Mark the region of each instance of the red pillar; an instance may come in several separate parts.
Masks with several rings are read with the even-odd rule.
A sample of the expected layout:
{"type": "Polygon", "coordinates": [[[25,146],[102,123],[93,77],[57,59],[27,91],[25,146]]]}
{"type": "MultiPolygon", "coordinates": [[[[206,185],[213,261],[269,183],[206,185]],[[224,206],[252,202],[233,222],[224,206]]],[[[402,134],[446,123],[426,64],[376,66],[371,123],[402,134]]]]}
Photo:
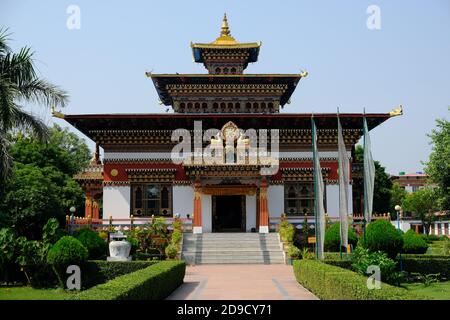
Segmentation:
{"type": "Polygon", "coordinates": [[[267,182],[264,178],[261,183],[260,187],[259,200],[259,232],[262,233],[268,233],[269,231],[269,218],[268,205],[267,186],[267,182]]]}
{"type": "Polygon", "coordinates": [[[85,197],[85,216],[86,218],[91,217],[92,219],[92,198],[90,194],[86,194],[85,197]]]}
{"type": "Polygon", "coordinates": [[[202,233],[202,218],[201,197],[201,184],[199,183],[195,183],[194,186],[194,207],[193,228],[193,233],[202,233]]]}

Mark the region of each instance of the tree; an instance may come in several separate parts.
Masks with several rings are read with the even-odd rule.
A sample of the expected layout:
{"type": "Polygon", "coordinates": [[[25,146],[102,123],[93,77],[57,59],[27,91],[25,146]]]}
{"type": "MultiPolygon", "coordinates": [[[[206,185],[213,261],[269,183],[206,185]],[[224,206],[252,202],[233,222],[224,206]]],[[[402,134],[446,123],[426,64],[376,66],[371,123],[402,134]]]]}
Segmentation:
{"type": "Polygon", "coordinates": [[[27,131],[42,141],[45,141],[48,135],[47,128],[43,122],[34,115],[24,110],[22,103],[35,103],[47,106],[57,107],[56,106],[64,107],[68,101],[68,97],[67,93],[56,86],[38,77],[34,66],[33,53],[29,47],[21,48],[18,53],[14,53],[8,45],[8,35],[6,29],[0,29],[0,182],[4,182],[11,174],[12,158],[9,152],[10,139],[9,139],[11,131],[16,130],[27,131]]]}
{"type": "Polygon", "coordinates": [[[88,164],[89,151],[84,141],[69,132],[55,126],[48,130],[50,134],[48,143],[44,143],[33,137],[19,134],[13,139],[14,143],[10,148],[10,153],[15,159],[11,176],[0,195],[0,226],[14,227],[19,236],[25,236],[30,239],[40,239],[42,228],[49,218],[57,218],[60,223],[64,224],[64,217],[68,214],[70,206],[75,206],[81,212],[84,204],[84,195],[80,186],[72,179],[72,175],[88,164]]]}
{"type": "MultiPolygon", "coordinates": [[[[391,192],[391,196],[390,213],[393,214],[395,213],[395,205],[399,205],[403,207],[405,199],[407,195],[406,191],[398,182],[394,182],[392,185],[391,192]]],[[[395,219],[394,215],[392,217],[395,219]]]]}
{"type": "Polygon", "coordinates": [[[437,129],[432,130],[432,133],[428,135],[431,139],[432,149],[428,163],[426,163],[425,171],[428,175],[431,181],[432,182],[437,184],[439,188],[438,194],[440,205],[442,209],[450,209],[450,134],[450,122],[445,119],[437,119],[436,122],[437,129]]]}
{"type": "MultiPolygon", "coordinates": [[[[390,212],[391,194],[392,182],[389,176],[386,172],[384,167],[377,161],[374,161],[375,167],[374,197],[373,200],[373,213],[385,213],[390,212]]],[[[356,162],[363,163],[363,157],[364,151],[363,147],[358,145],[355,151],[355,156],[356,162]]]]}
{"type": "Polygon", "coordinates": [[[404,203],[404,208],[405,210],[413,213],[413,217],[421,220],[423,225],[425,229],[426,234],[429,234],[430,226],[435,219],[434,213],[438,208],[437,199],[439,195],[437,189],[429,187],[427,188],[423,188],[413,193],[407,194],[404,203]]]}

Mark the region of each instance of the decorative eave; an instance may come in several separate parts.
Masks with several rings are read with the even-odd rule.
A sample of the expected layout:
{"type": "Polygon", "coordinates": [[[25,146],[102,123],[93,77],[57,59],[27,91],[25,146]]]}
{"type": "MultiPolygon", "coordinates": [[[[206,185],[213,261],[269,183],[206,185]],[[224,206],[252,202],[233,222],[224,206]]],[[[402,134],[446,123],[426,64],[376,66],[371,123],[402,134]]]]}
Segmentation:
{"type": "MultiPolygon", "coordinates": [[[[282,95],[280,99],[280,105],[283,106],[288,102],[296,87],[301,78],[306,76],[305,73],[299,74],[154,74],[147,71],[146,75],[151,78],[161,101],[164,105],[169,106],[173,105],[173,99],[169,91],[169,86],[184,85],[206,85],[210,84],[235,85],[254,85],[277,84],[286,85],[287,87],[282,95]]],[[[249,97],[252,93],[248,93],[249,97]]]]}
{"type": "MultiPolygon", "coordinates": [[[[305,135],[310,136],[311,114],[303,113],[281,113],[279,114],[100,114],[66,115],[64,119],[84,134],[101,145],[122,143],[120,144],[151,143],[165,143],[170,144],[171,129],[184,128],[192,131],[195,121],[203,121],[203,129],[220,128],[226,123],[232,120],[239,128],[270,129],[281,129],[281,143],[310,143],[310,138],[300,136],[303,131],[305,135]],[[287,139],[283,138],[287,132],[287,139]]],[[[389,113],[366,114],[358,113],[344,114],[340,113],[340,118],[346,141],[347,137],[346,131],[350,134],[349,144],[361,137],[362,133],[362,117],[366,117],[370,131],[391,117],[389,113]]],[[[337,122],[336,113],[324,113],[322,114],[314,114],[315,121],[318,128],[319,144],[323,132],[327,140],[334,141],[337,122]]]]}

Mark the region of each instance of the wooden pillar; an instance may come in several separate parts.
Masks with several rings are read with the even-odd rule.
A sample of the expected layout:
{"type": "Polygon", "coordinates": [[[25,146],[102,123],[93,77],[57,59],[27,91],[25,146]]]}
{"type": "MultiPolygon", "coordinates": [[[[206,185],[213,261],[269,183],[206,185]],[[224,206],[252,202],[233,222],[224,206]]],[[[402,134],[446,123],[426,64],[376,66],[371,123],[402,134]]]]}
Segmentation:
{"type": "Polygon", "coordinates": [[[202,218],[201,197],[201,184],[197,181],[194,185],[194,206],[193,229],[193,233],[202,233],[202,218]]]}
{"type": "Polygon", "coordinates": [[[268,233],[269,231],[269,218],[268,205],[267,186],[267,182],[265,179],[261,181],[259,196],[259,233],[268,233]]]}
{"type": "Polygon", "coordinates": [[[85,217],[92,217],[92,196],[88,193],[86,193],[85,198],[85,217]]]}
{"type": "Polygon", "coordinates": [[[92,218],[95,219],[99,219],[99,206],[98,199],[97,199],[94,197],[93,196],[92,203],[92,218]]]}
{"type": "Polygon", "coordinates": [[[418,235],[419,233],[419,226],[417,223],[415,226],[415,231],[418,235]]]}

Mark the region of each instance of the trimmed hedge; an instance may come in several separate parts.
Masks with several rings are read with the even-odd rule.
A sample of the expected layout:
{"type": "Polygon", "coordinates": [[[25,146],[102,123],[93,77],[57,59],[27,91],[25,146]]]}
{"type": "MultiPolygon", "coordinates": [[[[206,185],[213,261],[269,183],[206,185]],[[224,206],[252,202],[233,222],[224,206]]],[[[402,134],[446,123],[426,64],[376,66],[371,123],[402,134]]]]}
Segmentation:
{"type": "Polygon", "coordinates": [[[381,289],[375,289],[371,290],[367,288],[367,277],[358,274],[352,271],[326,264],[316,260],[295,260],[293,265],[295,276],[298,282],[311,291],[318,297],[325,300],[409,300],[426,299],[426,298],[409,292],[405,289],[396,287],[383,283],[381,285],[381,289]]]}
{"type": "MultiPolygon", "coordinates": [[[[339,252],[340,248],[340,223],[335,223],[332,225],[326,230],[325,235],[324,247],[326,251],[337,252],[339,252]]],[[[348,243],[354,247],[357,245],[358,240],[357,236],[355,232],[352,228],[348,228],[348,243]]]]}
{"type": "Polygon", "coordinates": [[[124,275],[118,277],[103,284],[98,285],[73,296],[72,299],[79,300],[160,300],[166,297],[182,283],[184,278],[186,265],[184,261],[163,261],[140,270],[124,275]]]}
{"type": "Polygon", "coordinates": [[[411,229],[404,233],[403,236],[403,248],[402,252],[412,254],[423,254],[427,251],[428,247],[428,245],[426,241],[418,234],[417,235],[415,231],[411,229]]]}
{"type": "Polygon", "coordinates": [[[372,252],[382,251],[386,253],[390,258],[394,259],[401,250],[403,246],[403,238],[401,234],[389,221],[385,220],[375,220],[367,225],[365,235],[361,236],[359,240],[358,244],[372,252]]]}
{"type": "Polygon", "coordinates": [[[324,262],[324,263],[338,267],[350,270],[352,270],[352,261],[350,260],[346,260],[326,259],[322,261],[324,262]]]}
{"type": "MultiPolygon", "coordinates": [[[[430,274],[435,274],[439,273],[441,280],[450,279],[450,257],[446,256],[441,256],[430,258],[431,256],[417,257],[419,258],[409,257],[412,255],[402,255],[402,264],[404,270],[410,273],[419,273],[423,275],[430,274]]],[[[399,261],[400,257],[397,257],[397,261],[399,261]]]]}
{"type": "Polygon", "coordinates": [[[119,262],[99,261],[91,260],[84,263],[82,267],[82,287],[85,289],[104,283],[117,277],[137,271],[150,266],[158,262],[156,261],[127,261],[119,262]]]}

